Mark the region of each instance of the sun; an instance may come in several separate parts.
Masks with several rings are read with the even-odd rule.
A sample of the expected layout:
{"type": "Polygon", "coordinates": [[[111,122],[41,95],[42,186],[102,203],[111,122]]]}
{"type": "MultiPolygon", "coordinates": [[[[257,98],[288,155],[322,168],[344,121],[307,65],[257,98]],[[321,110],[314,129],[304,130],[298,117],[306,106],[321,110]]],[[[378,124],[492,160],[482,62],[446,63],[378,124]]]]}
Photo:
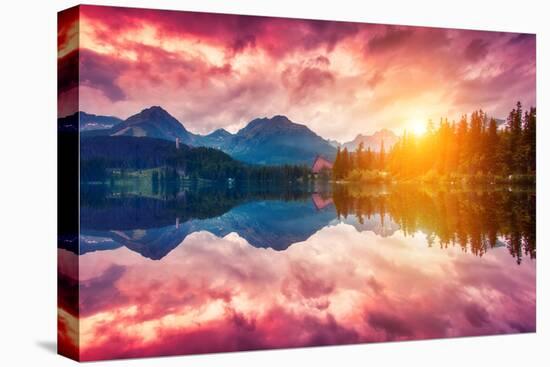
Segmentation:
{"type": "Polygon", "coordinates": [[[420,118],[413,118],[415,119],[411,119],[408,123],[408,127],[415,135],[420,136],[425,134],[427,130],[427,124],[425,120],[420,118]]]}

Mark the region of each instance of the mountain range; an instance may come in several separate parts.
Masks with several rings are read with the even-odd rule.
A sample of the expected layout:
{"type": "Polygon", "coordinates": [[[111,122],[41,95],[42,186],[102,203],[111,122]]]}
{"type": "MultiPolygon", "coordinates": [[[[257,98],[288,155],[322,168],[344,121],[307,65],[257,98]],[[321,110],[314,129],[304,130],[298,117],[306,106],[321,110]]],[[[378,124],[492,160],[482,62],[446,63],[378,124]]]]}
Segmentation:
{"type": "Polygon", "coordinates": [[[77,118],[77,114],[79,114],[79,126],[81,132],[87,132],[96,130],[100,131],[104,131],[110,129],[123,122],[123,120],[119,118],[112,116],[106,116],[91,114],[82,111],[80,112],[76,112],[73,114],[59,119],[59,123],[63,124],[65,122],[73,121],[77,118]]]}
{"type": "Polygon", "coordinates": [[[355,151],[361,142],[363,143],[365,151],[370,148],[371,151],[380,151],[383,142],[386,151],[392,147],[398,140],[398,137],[391,131],[387,129],[383,129],[378,131],[371,135],[366,135],[360,134],[356,136],[354,140],[341,145],[349,150],[347,151],[355,151]]]}
{"type": "Polygon", "coordinates": [[[234,134],[223,129],[219,129],[207,135],[195,134],[187,130],[184,125],[160,106],[152,106],[130,117],[124,121],[115,117],[93,115],[80,111],[81,138],[101,135],[106,136],[120,136],[147,137],[172,141],[177,141],[190,146],[203,146],[218,149],[241,161],[249,163],[270,165],[293,164],[303,164],[310,165],[315,159],[318,154],[330,160],[335,158],[337,147],[342,146],[354,151],[361,140],[365,144],[365,149],[378,150],[383,139],[386,149],[390,148],[397,140],[397,136],[388,130],[382,130],[370,136],[364,135],[358,135],[353,141],[341,144],[335,141],[324,139],[304,125],[293,122],[287,116],[277,115],[270,118],[257,118],[251,121],[243,128],[234,134]]]}
{"type": "MultiPolygon", "coordinates": [[[[161,259],[178,246],[192,233],[204,231],[209,232],[221,238],[231,233],[236,233],[255,248],[270,248],[277,251],[284,251],[294,244],[304,241],[323,228],[343,222],[352,226],[358,231],[372,231],[382,236],[390,236],[401,227],[387,215],[383,220],[378,213],[359,222],[354,215],[339,219],[333,203],[321,210],[317,209],[311,199],[305,196],[297,200],[255,199],[246,198],[236,199],[216,209],[215,213],[200,211],[201,207],[190,202],[186,205],[142,197],[114,198],[104,201],[101,206],[84,204],[81,208],[82,217],[81,222],[80,247],[66,249],[83,254],[90,252],[115,249],[123,246],[148,258],[155,260],[161,259]],[[187,208],[186,212],[176,212],[183,207],[187,208]],[[196,217],[200,212],[201,218],[196,217]]],[[[201,197],[200,202],[212,202],[201,197]]]]}

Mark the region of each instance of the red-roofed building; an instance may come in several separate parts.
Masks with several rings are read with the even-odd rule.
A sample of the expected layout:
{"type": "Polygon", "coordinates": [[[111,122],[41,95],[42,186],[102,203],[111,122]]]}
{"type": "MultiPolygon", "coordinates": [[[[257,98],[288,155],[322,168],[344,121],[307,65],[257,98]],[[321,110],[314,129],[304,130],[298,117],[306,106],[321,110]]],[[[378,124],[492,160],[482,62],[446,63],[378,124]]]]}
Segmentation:
{"type": "Polygon", "coordinates": [[[312,194],[312,200],[316,209],[321,210],[330,205],[333,204],[333,199],[330,197],[326,198],[319,194],[319,193],[316,193],[312,194]]]}
{"type": "Polygon", "coordinates": [[[313,174],[318,174],[322,172],[323,171],[328,171],[332,170],[333,166],[332,162],[329,161],[318,155],[315,160],[313,164],[311,169],[313,174]]]}

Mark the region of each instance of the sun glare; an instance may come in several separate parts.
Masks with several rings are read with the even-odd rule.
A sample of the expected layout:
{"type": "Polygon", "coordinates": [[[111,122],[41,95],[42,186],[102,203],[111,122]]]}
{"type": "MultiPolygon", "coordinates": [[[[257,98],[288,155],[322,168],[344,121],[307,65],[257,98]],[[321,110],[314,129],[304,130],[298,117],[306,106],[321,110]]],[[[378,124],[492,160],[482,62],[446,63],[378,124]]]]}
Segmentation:
{"type": "Polygon", "coordinates": [[[423,119],[418,118],[410,120],[408,125],[410,130],[416,135],[419,136],[425,134],[427,129],[427,123],[423,119]]]}

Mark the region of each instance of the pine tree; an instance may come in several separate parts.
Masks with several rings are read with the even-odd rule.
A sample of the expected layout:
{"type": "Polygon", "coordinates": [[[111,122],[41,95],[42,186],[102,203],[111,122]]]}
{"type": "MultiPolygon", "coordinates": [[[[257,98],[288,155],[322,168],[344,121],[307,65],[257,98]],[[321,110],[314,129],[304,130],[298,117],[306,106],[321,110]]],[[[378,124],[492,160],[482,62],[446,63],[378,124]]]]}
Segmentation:
{"type": "Polygon", "coordinates": [[[527,165],[527,170],[531,173],[536,172],[536,108],[531,107],[529,112],[525,111],[523,138],[523,149],[525,153],[524,155],[527,165]]]}
{"type": "Polygon", "coordinates": [[[360,142],[357,148],[355,153],[356,157],[356,164],[357,168],[361,170],[365,170],[367,169],[366,165],[364,147],[364,143],[360,142]]]}
{"type": "Polygon", "coordinates": [[[481,142],[482,134],[482,130],[483,111],[479,110],[480,111],[474,111],[471,115],[468,134],[467,154],[468,160],[468,169],[471,174],[475,174],[481,167],[481,160],[482,152],[481,154],[482,147],[481,142]]]}
{"type": "Polygon", "coordinates": [[[371,151],[370,145],[367,149],[365,161],[366,169],[368,170],[372,170],[373,168],[373,163],[374,159],[372,149],[371,151]]]}
{"type": "MultiPolygon", "coordinates": [[[[362,146],[358,148],[354,155],[357,164],[368,169],[385,169],[395,176],[408,179],[425,175],[433,171],[440,175],[449,175],[465,173],[472,175],[479,173],[495,175],[507,175],[526,172],[533,175],[536,171],[536,107],[523,111],[521,103],[518,102],[507,118],[506,128],[502,130],[498,128],[497,120],[493,118],[489,119],[484,111],[476,110],[469,116],[463,115],[458,124],[441,119],[438,128],[429,127],[428,132],[421,137],[405,133],[386,155],[383,140],[379,152],[372,152],[369,147],[365,153],[362,146]]],[[[350,168],[347,150],[341,152],[344,169],[344,178],[349,172],[350,168]]]]}
{"type": "Polygon", "coordinates": [[[508,138],[508,150],[505,163],[507,168],[508,174],[517,173],[520,171],[522,165],[520,145],[521,143],[522,128],[521,119],[521,104],[518,100],[517,107],[510,112],[507,122],[507,127],[509,135],[508,138]]]}
{"type": "Polygon", "coordinates": [[[378,162],[380,171],[385,169],[385,158],[386,160],[385,154],[384,141],[382,138],[381,142],[379,156],[379,162],[378,162]]]}
{"type": "Polygon", "coordinates": [[[496,120],[492,117],[489,122],[489,125],[485,141],[485,161],[484,170],[489,173],[494,173],[498,172],[497,163],[498,163],[497,159],[499,139],[496,120]]]}
{"type": "Polygon", "coordinates": [[[464,115],[459,122],[456,135],[457,147],[457,158],[456,158],[458,170],[461,172],[467,171],[469,167],[469,160],[468,153],[469,149],[468,134],[468,124],[466,115],[464,115]]]}
{"type": "Polygon", "coordinates": [[[333,166],[333,175],[335,179],[340,179],[342,176],[342,156],[341,149],[342,148],[338,147],[337,152],[333,166]]]}
{"type": "Polygon", "coordinates": [[[341,154],[341,158],[342,162],[341,167],[342,174],[342,178],[348,177],[347,176],[350,170],[351,162],[349,153],[346,146],[344,148],[341,154]]]}

